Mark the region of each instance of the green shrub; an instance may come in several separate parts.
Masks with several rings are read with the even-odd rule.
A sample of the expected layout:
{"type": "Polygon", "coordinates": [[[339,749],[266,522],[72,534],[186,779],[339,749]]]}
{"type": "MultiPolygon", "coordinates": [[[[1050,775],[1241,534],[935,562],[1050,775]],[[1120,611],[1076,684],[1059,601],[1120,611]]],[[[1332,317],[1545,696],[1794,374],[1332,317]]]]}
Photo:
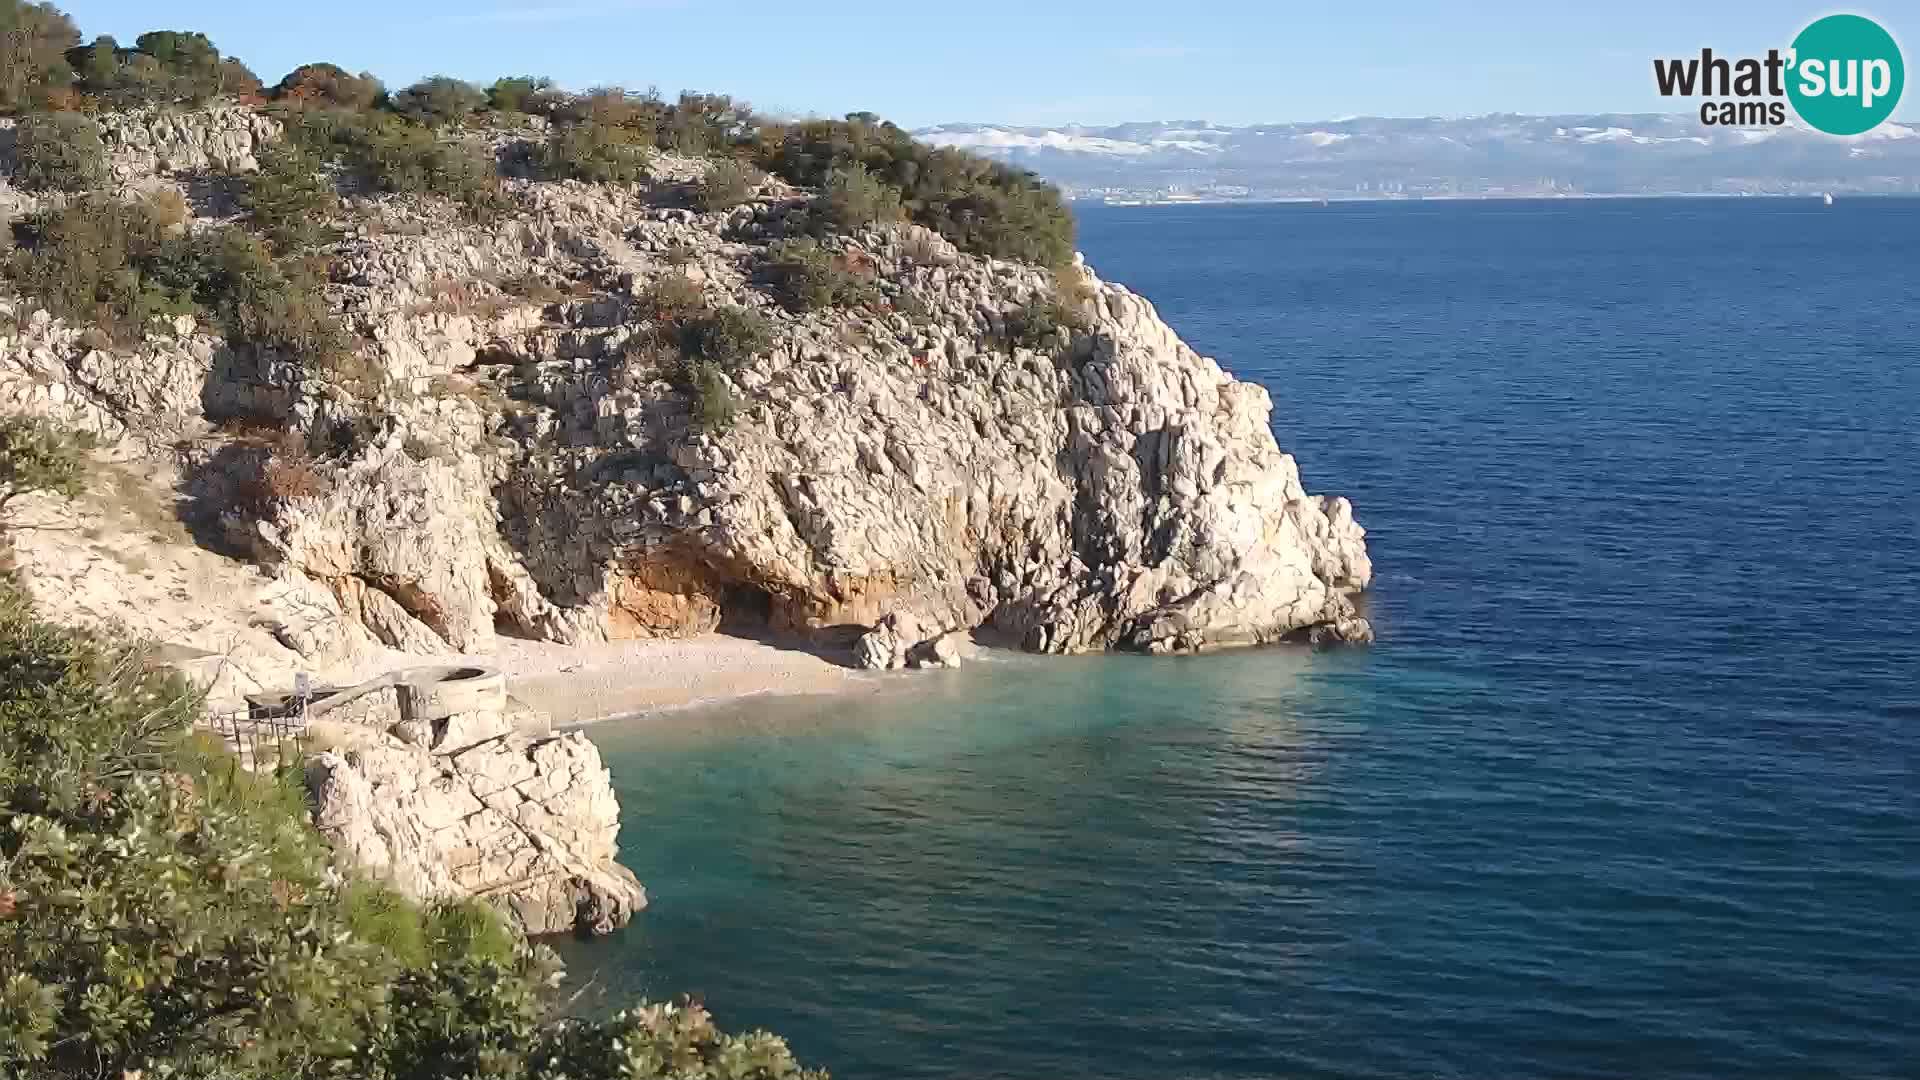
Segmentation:
{"type": "Polygon", "coordinates": [[[769,248],[766,274],[776,296],[788,310],[799,312],[817,310],[836,305],[855,306],[877,302],[879,294],[870,272],[862,272],[850,266],[846,257],[835,255],[810,238],[802,237],[778,242],[769,248]]]}
{"type": "Polygon", "coordinates": [[[386,983],[400,972],[380,950],[354,937],[341,914],[324,847],[306,823],[298,793],[262,792],[282,782],[239,772],[224,755],[198,750],[188,732],[195,698],[177,678],[152,674],[134,650],[40,623],[12,587],[0,586],[0,868],[8,918],[0,918],[0,969],[8,973],[0,1015],[0,1073],[55,1077],[186,1067],[193,1075],[305,1076],[317,1062],[346,1059],[362,1033],[376,1024],[386,983]]]}
{"type": "Polygon", "coordinates": [[[701,182],[695,200],[700,209],[709,212],[720,212],[733,209],[751,198],[765,179],[765,174],[750,166],[731,160],[725,160],[712,165],[701,182]]]}
{"type": "Polygon", "coordinates": [[[210,231],[198,241],[200,302],[212,311],[230,339],[259,348],[270,349],[314,367],[339,369],[351,353],[351,342],[327,304],[316,276],[297,261],[276,261],[266,243],[238,228],[229,227],[210,231]]]}
{"type": "Polygon", "coordinates": [[[422,925],[423,933],[428,949],[428,959],[454,957],[484,961],[507,967],[515,963],[519,943],[497,913],[478,900],[464,900],[444,903],[426,910],[422,925]]]}
{"type": "Polygon", "coordinates": [[[822,224],[835,231],[850,232],[871,224],[898,221],[903,215],[900,190],[874,177],[864,166],[856,164],[835,171],[829,177],[815,207],[816,213],[822,224]]]}
{"type": "Polygon", "coordinates": [[[731,384],[718,364],[709,360],[696,360],[686,365],[683,378],[690,397],[692,421],[697,430],[709,432],[721,432],[731,427],[738,410],[738,403],[731,384]]]}
{"type": "Polygon", "coordinates": [[[36,190],[82,191],[103,186],[109,178],[106,152],[98,124],[88,117],[73,112],[56,112],[28,116],[16,126],[14,182],[23,189],[36,190]]]}
{"type": "Polygon", "coordinates": [[[662,149],[690,155],[712,155],[725,152],[751,136],[755,129],[756,121],[748,106],[727,96],[688,92],[682,94],[672,106],[661,106],[657,98],[642,99],[658,113],[654,125],[657,145],[662,149]]]}
{"type": "Polygon", "coordinates": [[[936,230],[963,249],[979,254],[1049,266],[1067,265],[1073,254],[1075,223],[1058,190],[1029,173],[958,150],[932,147],[916,142],[904,130],[866,114],[855,114],[844,121],[821,121],[762,127],[755,142],[756,160],[769,171],[801,186],[824,187],[835,172],[861,165],[876,179],[901,191],[904,211],[911,220],[936,230]]]}
{"type": "Polygon", "coordinates": [[[502,198],[495,159],[484,147],[468,143],[439,141],[423,129],[406,125],[388,125],[354,163],[381,190],[394,193],[434,194],[460,202],[476,212],[497,210],[502,198]]]}
{"type": "Polygon", "coordinates": [[[196,310],[197,267],[190,239],[170,233],[148,207],[100,195],[79,199],[64,209],[45,212],[26,220],[27,245],[13,253],[7,269],[22,293],[69,321],[96,323],[113,336],[139,339],[152,318],[190,313],[196,310]]]}
{"type": "Polygon", "coordinates": [[[467,1080],[520,1080],[527,1077],[526,1056],[538,1040],[540,1009],[533,989],[507,966],[488,960],[463,958],[445,965],[407,971],[392,988],[392,1020],[379,1028],[363,1056],[372,1075],[423,1080],[458,1077],[467,1080]]]}
{"type": "Polygon", "coordinates": [[[704,292],[700,285],[684,275],[675,273],[663,275],[650,283],[637,299],[637,307],[650,318],[664,322],[676,322],[705,309],[704,292]]]}
{"type": "Polygon", "coordinates": [[[312,104],[302,104],[297,106],[277,105],[270,111],[284,126],[284,143],[296,146],[324,162],[344,163],[348,156],[371,140],[387,118],[347,108],[312,104]]]}
{"type": "Polygon", "coordinates": [[[331,221],[341,211],[338,195],[319,158],[289,141],[269,145],[260,155],[260,170],[247,180],[241,203],[250,214],[254,228],[262,234],[276,251],[284,254],[306,250],[327,242],[332,233],[331,221]]]}
{"type": "Polygon", "coordinates": [[[541,160],[541,173],[549,179],[572,179],[595,183],[631,183],[646,179],[652,154],[640,137],[627,129],[605,123],[589,121],[558,128],[551,133],[541,160]]]}
{"type": "Polygon", "coordinates": [[[431,130],[392,114],[363,112],[334,108],[304,108],[281,111],[289,140],[323,162],[340,164],[378,190],[395,193],[439,195],[462,203],[473,213],[483,215],[499,210],[504,200],[495,159],[482,145],[458,140],[438,140],[431,130]]]}
{"type": "Polygon", "coordinates": [[[205,34],[196,32],[151,31],[136,38],[135,49],[139,54],[154,58],[162,74],[157,86],[158,93],[145,99],[194,103],[202,103],[222,93],[224,79],[220,52],[205,34]]]}
{"type": "Polygon", "coordinates": [[[79,44],[82,36],[71,20],[51,3],[37,3],[26,0],[0,0],[0,113],[15,113],[42,107],[73,83],[73,73],[65,53],[79,44]]]}
{"type": "Polygon", "coordinates": [[[783,1040],[764,1031],[732,1036],[718,1031],[705,1009],[697,1005],[654,1005],[623,1012],[599,1023],[564,1021],[548,1033],[532,1056],[533,1076],[541,1080],[660,1077],[667,1075],[705,1080],[828,1080],[824,1072],[802,1069],[783,1040]]]}
{"type": "Polygon", "coordinates": [[[550,78],[531,76],[498,78],[486,91],[486,107],[501,113],[542,114],[551,108],[557,95],[554,82],[550,78]]]}
{"type": "Polygon", "coordinates": [[[392,106],[396,112],[417,122],[431,126],[447,126],[461,123],[487,104],[487,94],[475,86],[462,80],[442,75],[422,80],[392,96],[392,106]]]}
{"type": "Polygon", "coordinates": [[[271,96],[275,100],[298,104],[361,110],[371,108],[385,93],[382,83],[369,72],[354,76],[330,62],[301,65],[288,74],[274,87],[271,96]]]}
{"type": "Polygon", "coordinates": [[[354,879],[344,883],[337,898],[343,918],[354,930],[356,936],[401,964],[411,967],[425,966],[431,959],[429,939],[421,913],[416,905],[384,883],[372,880],[354,879]]]}
{"type": "Polygon", "coordinates": [[[19,416],[0,416],[0,522],[4,521],[5,510],[14,499],[33,493],[48,492],[72,498],[81,495],[88,466],[86,451],[94,445],[90,435],[65,433],[42,420],[19,416]]]}
{"type": "Polygon", "coordinates": [[[737,306],[725,306],[684,322],[681,331],[682,349],[689,359],[711,361],[723,371],[734,370],[751,357],[770,348],[773,342],[773,330],[768,320],[756,310],[737,306]]]}
{"type": "Polygon", "coordinates": [[[1085,320],[1073,307],[1054,296],[1035,294],[1019,307],[1008,313],[1005,319],[1006,337],[1009,345],[1039,350],[1050,346],[1062,330],[1071,332],[1085,328],[1085,320]]]}
{"type": "Polygon", "coordinates": [[[272,349],[314,365],[333,366],[346,358],[350,343],[335,321],[312,274],[296,263],[277,263],[263,242],[238,228],[226,227],[194,235],[169,229],[151,207],[97,195],[30,219],[31,244],[13,255],[8,267],[20,290],[63,318],[96,323],[116,337],[137,341],[154,317],[210,312],[234,343],[272,349]]]}
{"type": "Polygon", "coordinates": [[[653,93],[636,94],[619,87],[602,87],[580,95],[556,96],[549,104],[548,114],[555,124],[562,126],[593,124],[622,129],[638,140],[650,144],[654,142],[657,123],[665,115],[666,107],[653,93]]]}

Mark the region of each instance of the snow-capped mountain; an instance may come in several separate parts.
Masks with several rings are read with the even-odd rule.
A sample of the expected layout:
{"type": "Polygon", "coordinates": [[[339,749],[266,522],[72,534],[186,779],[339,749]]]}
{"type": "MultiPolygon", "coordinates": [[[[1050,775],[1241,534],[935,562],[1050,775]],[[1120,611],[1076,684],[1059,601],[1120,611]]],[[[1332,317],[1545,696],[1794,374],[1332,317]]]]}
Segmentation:
{"type": "Polygon", "coordinates": [[[1198,121],[1045,128],[952,123],[913,132],[925,142],[977,151],[1032,170],[1060,184],[1070,195],[1113,199],[1452,196],[1575,194],[1870,192],[1920,193],[1920,127],[1892,122],[1856,139],[1836,139],[1799,126],[1736,128],[1703,125],[1695,115],[1617,114],[1550,116],[1492,115],[1462,118],[1347,118],[1326,122],[1226,127],[1198,121]]]}

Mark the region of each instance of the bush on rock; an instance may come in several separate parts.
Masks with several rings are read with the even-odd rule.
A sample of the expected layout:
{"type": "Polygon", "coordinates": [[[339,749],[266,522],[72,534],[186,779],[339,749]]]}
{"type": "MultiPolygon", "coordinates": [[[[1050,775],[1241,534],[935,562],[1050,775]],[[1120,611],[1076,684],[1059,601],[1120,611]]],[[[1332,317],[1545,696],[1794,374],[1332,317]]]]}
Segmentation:
{"type": "Polygon", "coordinates": [[[0,415],[0,527],[4,527],[9,506],[17,499],[31,494],[46,492],[72,498],[81,495],[88,468],[86,452],[94,446],[91,436],[63,432],[40,418],[0,415]]]}
{"type": "Polygon", "coordinates": [[[271,145],[259,154],[260,170],[248,180],[241,201],[250,214],[254,226],[276,251],[284,254],[306,250],[326,242],[332,232],[330,222],[340,211],[338,194],[320,159],[295,144],[283,142],[271,145]]]}
{"type": "Polygon", "coordinates": [[[422,80],[393,95],[392,108],[401,115],[428,126],[446,126],[459,124],[487,105],[488,95],[477,87],[462,80],[442,75],[422,80]]]}
{"type": "Polygon", "coordinates": [[[270,96],[275,100],[294,104],[359,110],[371,108],[386,92],[378,79],[369,72],[356,76],[329,62],[301,65],[285,76],[273,89],[270,96]]]}
{"type": "Polygon", "coordinates": [[[543,175],[550,179],[571,179],[594,183],[634,183],[645,179],[652,154],[643,139],[629,129],[602,122],[589,121],[560,127],[551,133],[541,159],[543,175]]]}
{"type": "Polygon", "coordinates": [[[697,360],[685,365],[684,382],[690,396],[692,422],[696,429],[707,432],[721,432],[731,427],[736,417],[739,404],[730,382],[718,364],[709,360],[697,360]]]}
{"type": "Polygon", "coordinates": [[[748,200],[766,179],[765,174],[752,167],[733,160],[723,160],[713,165],[701,182],[696,198],[697,205],[706,212],[721,212],[734,209],[748,200]]]}
{"type": "Polygon", "coordinates": [[[843,121],[815,121],[759,129],[755,150],[759,165],[800,186],[825,187],[836,173],[859,167],[899,191],[908,218],[939,232],[960,247],[976,254],[1060,267],[1073,259],[1074,221],[1058,190],[1030,173],[954,149],[926,146],[895,125],[858,113],[843,121]]]}
{"type": "Polygon", "coordinates": [[[775,243],[768,251],[767,274],[775,294],[789,311],[802,312],[837,306],[856,306],[877,302],[879,296],[871,271],[855,267],[846,256],[836,255],[811,238],[800,237],[775,243]]]}
{"type": "Polygon", "coordinates": [[[282,111],[289,140],[322,162],[341,165],[378,190],[393,193],[438,195],[463,203],[471,212],[484,215],[498,210],[504,198],[493,153],[479,145],[458,140],[441,140],[429,129],[389,113],[362,112],[336,108],[305,108],[282,111]]]}
{"type": "Polygon", "coordinates": [[[728,371],[735,369],[747,359],[770,348],[773,342],[773,329],[766,317],[753,309],[736,306],[725,306],[684,322],[681,329],[682,348],[689,359],[709,361],[728,371]]]}
{"type": "Polygon", "coordinates": [[[337,364],[350,345],[328,309],[317,279],[300,264],[277,262],[263,241],[233,226],[192,234],[170,224],[150,205],[94,195],[28,220],[29,244],[12,255],[7,269],[19,289],[64,319],[96,323],[114,337],[138,341],[154,318],[211,313],[236,343],[271,349],[315,365],[337,364]]]}
{"type": "Polygon", "coordinates": [[[105,184],[109,178],[106,152],[98,124],[89,117],[73,112],[54,112],[28,116],[16,126],[14,182],[23,189],[76,192],[97,188],[105,184]]]}
{"type": "Polygon", "coordinates": [[[851,232],[872,224],[897,221],[904,215],[900,191],[878,179],[863,166],[857,164],[837,170],[829,176],[822,193],[816,204],[816,212],[822,224],[836,232],[851,232]]]}

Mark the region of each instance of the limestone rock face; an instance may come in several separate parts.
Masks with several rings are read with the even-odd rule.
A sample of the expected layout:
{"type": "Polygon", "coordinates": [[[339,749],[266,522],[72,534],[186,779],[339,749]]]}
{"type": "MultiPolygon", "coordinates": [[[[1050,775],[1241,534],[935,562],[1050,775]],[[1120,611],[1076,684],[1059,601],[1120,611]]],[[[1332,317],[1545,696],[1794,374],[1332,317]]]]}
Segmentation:
{"type": "MultiPolygon", "coordinates": [[[[739,621],[853,647],[859,663],[884,669],[954,659],[933,643],[965,630],[1039,651],[1179,651],[1284,640],[1365,641],[1372,631],[1351,600],[1372,578],[1363,531],[1346,499],[1310,494],[1270,427],[1270,396],[1187,347],[1145,299],[1078,266],[1060,273],[969,255],[918,225],[877,226],[822,241],[833,259],[869,280],[875,299],[860,306],[789,312],[768,287],[770,246],[802,230],[811,194],[770,180],[743,206],[713,213],[691,209],[685,192],[707,163],[663,154],[646,185],[505,180],[512,211],[478,224],[441,201],[401,196],[353,196],[331,259],[329,300],[358,339],[365,377],[352,380],[237,351],[189,323],[112,354],[90,350],[79,333],[9,300],[14,335],[0,338],[0,401],[151,443],[170,442],[228,417],[269,418],[323,446],[325,485],[254,508],[230,530],[263,566],[321,583],[364,638],[391,648],[476,650],[496,631],[560,641],[697,634],[739,621]],[[660,343],[668,331],[649,296],[667,278],[684,278],[706,307],[747,307],[766,319],[772,344],[724,372],[736,419],[726,430],[703,431],[660,343]],[[1046,298],[1074,313],[1075,326],[1022,331],[1018,312],[1046,298]]],[[[233,170],[272,133],[271,122],[241,108],[178,119],[137,112],[107,121],[117,153],[152,152],[151,170],[200,157],[233,170]]]]}
{"type": "Polygon", "coordinates": [[[540,741],[512,733],[446,755],[392,740],[314,756],[307,766],[307,783],[315,805],[315,823],[342,859],[391,881],[404,894],[421,901],[479,898],[498,906],[523,933],[609,932],[646,906],[646,893],[631,873],[614,861],[619,812],[608,773],[592,743],[578,733],[540,741]]]}
{"type": "MultiPolygon", "coordinates": [[[[1283,639],[1365,640],[1371,633],[1349,599],[1372,577],[1363,534],[1346,499],[1311,496],[1269,430],[1270,398],[1185,346],[1145,299],[1078,269],[1084,327],[1030,347],[1008,343],[1010,312],[1056,285],[1033,267],[968,258],[917,226],[877,229],[840,241],[846,259],[872,267],[894,310],[786,313],[755,286],[757,264],[795,206],[773,198],[723,215],[653,209],[627,191],[563,184],[528,186],[529,216],[485,233],[455,223],[394,249],[379,235],[348,245],[347,263],[384,335],[390,368],[430,379],[466,378],[518,403],[516,421],[446,412],[402,414],[401,422],[447,446],[506,437],[481,482],[470,470],[425,504],[407,467],[350,465],[333,502],[411,511],[373,515],[290,504],[277,524],[283,535],[338,536],[350,547],[431,552],[408,582],[401,604],[456,644],[489,624],[566,641],[705,633],[735,615],[852,644],[861,665],[909,667],[942,635],[979,628],[1036,651],[1189,650],[1283,639]],[[777,342],[728,376],[744,412],[730,431],[703,434],[690,427],[684,396],[629,348],[652,324],[637,296],[669,274],[695,281],[712,302],[764,311],[777,342]],[[586,273],[618,281],[614,296],[553,305],[536,321],[503,297],[489,323],[377,313],[384,303],[419,304],[430,283],[463,274],[568,279],[586,273]]],[[[328,545],[277,542],[286,563],[328,577],[343,563],[318,556],[328,545]]]]}
{"type": "Polygon", "coordinates": [[[256,151],[280,136],[280,124],[256,110],[234,105],[188,110],[149,107],[99,116],[103,141],[109,150],[113,170],[122,177],[206,171],[237,173],[257,170],[256,151]]]}
{"type": "Polygon", "coordinates": [[[457,468],[437,461],[416,462],[402,454],[363,459],[335,473],[329,493],[289,501],[278,518],[257,523],[253,537],[256,555],[264,562],[288,564],[332,584],[346,607],[358,611],[377,636],[394,647],[436,637],[460,650],[473,651],[491,637],[493,628],[483,524],[490,525],[486,507],[472,505],[472,489],[460,481],[457,468]]]}

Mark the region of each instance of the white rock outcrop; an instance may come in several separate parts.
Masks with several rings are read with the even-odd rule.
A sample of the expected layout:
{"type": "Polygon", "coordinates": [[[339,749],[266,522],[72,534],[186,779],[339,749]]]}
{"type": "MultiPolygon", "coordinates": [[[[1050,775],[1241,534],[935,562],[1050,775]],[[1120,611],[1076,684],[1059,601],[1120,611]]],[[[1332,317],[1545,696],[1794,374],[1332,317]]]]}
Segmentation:
{"type": "Polygon", "coordinates": [[[196,173],[244,173],[258,169],[257,151],[280,136],[280,124],[258,111],[241,105],[222,105],[193,110],[156,106],[100,115],[101,134],[115,174],[123,178],[137,178],[155,174],[196,173]]]}
{"type": "Polygon", "coordinates": [[[736,616],[855,643],[860,663],[898,668],[942,634],[975,629],[1036,651],[1185,650],[1283,640],[1367,640],[1371,631],[1349,599],[1371,579],[1363,532],[1345,499],[1311,496],[1269,429],[1270,398],[1185,346],[1145,299],[1079,270],[1084,327],[1032,348],[1007,344],[1010,313],[1056,286],[1035,268],[965,256],[918,226],[883,228],[832,241],[842,260],[871,268],[887,299],[881,311],[785,312],[756,283],[761,262],[798,204],[781,192],[725,215],[653,208],[631,191],[566,184],[524,185],[525,216],[486,230],[440,219],[423,235],[358,237],[341,246],[346,305],[374,329],[383,365],[443,394],[395,411],[392,429],[440,446],[488,446],[452,467],[398,461],[391,444],[345,466],[329,497],[289,504],[261,528],[261,557],[323,578],[361,573],[447,641],[463,647],[495,625],[560,640],[703,633],[736,616]],[[722,435],[691,431],[684,397],[645,356],[647,287],[670,274],[697,281],[711,303],[753,306],[773,322],[777,342],[729,374],[743,416],[722,435]],[[613,282],[613,293],[533,308],[478,282],[530,279],[613,282]],[[432,299],[449,281],[468,282],[459,315],[432,299]]]}
{"type": "Polygon", "coordinates": [[[445,755],[393,740],[314,756],[307,764],[307,783],[315,805],[315,824],[341,857],[388,880],[405,894],[423,901],[478,898],[497,905],[523,933],[610,932],[646,905],[646,893],[631,873],[614,861],[619,812],[609,775],[592,743],[578,733],[542,740],[507,734],[445,755]]]}

